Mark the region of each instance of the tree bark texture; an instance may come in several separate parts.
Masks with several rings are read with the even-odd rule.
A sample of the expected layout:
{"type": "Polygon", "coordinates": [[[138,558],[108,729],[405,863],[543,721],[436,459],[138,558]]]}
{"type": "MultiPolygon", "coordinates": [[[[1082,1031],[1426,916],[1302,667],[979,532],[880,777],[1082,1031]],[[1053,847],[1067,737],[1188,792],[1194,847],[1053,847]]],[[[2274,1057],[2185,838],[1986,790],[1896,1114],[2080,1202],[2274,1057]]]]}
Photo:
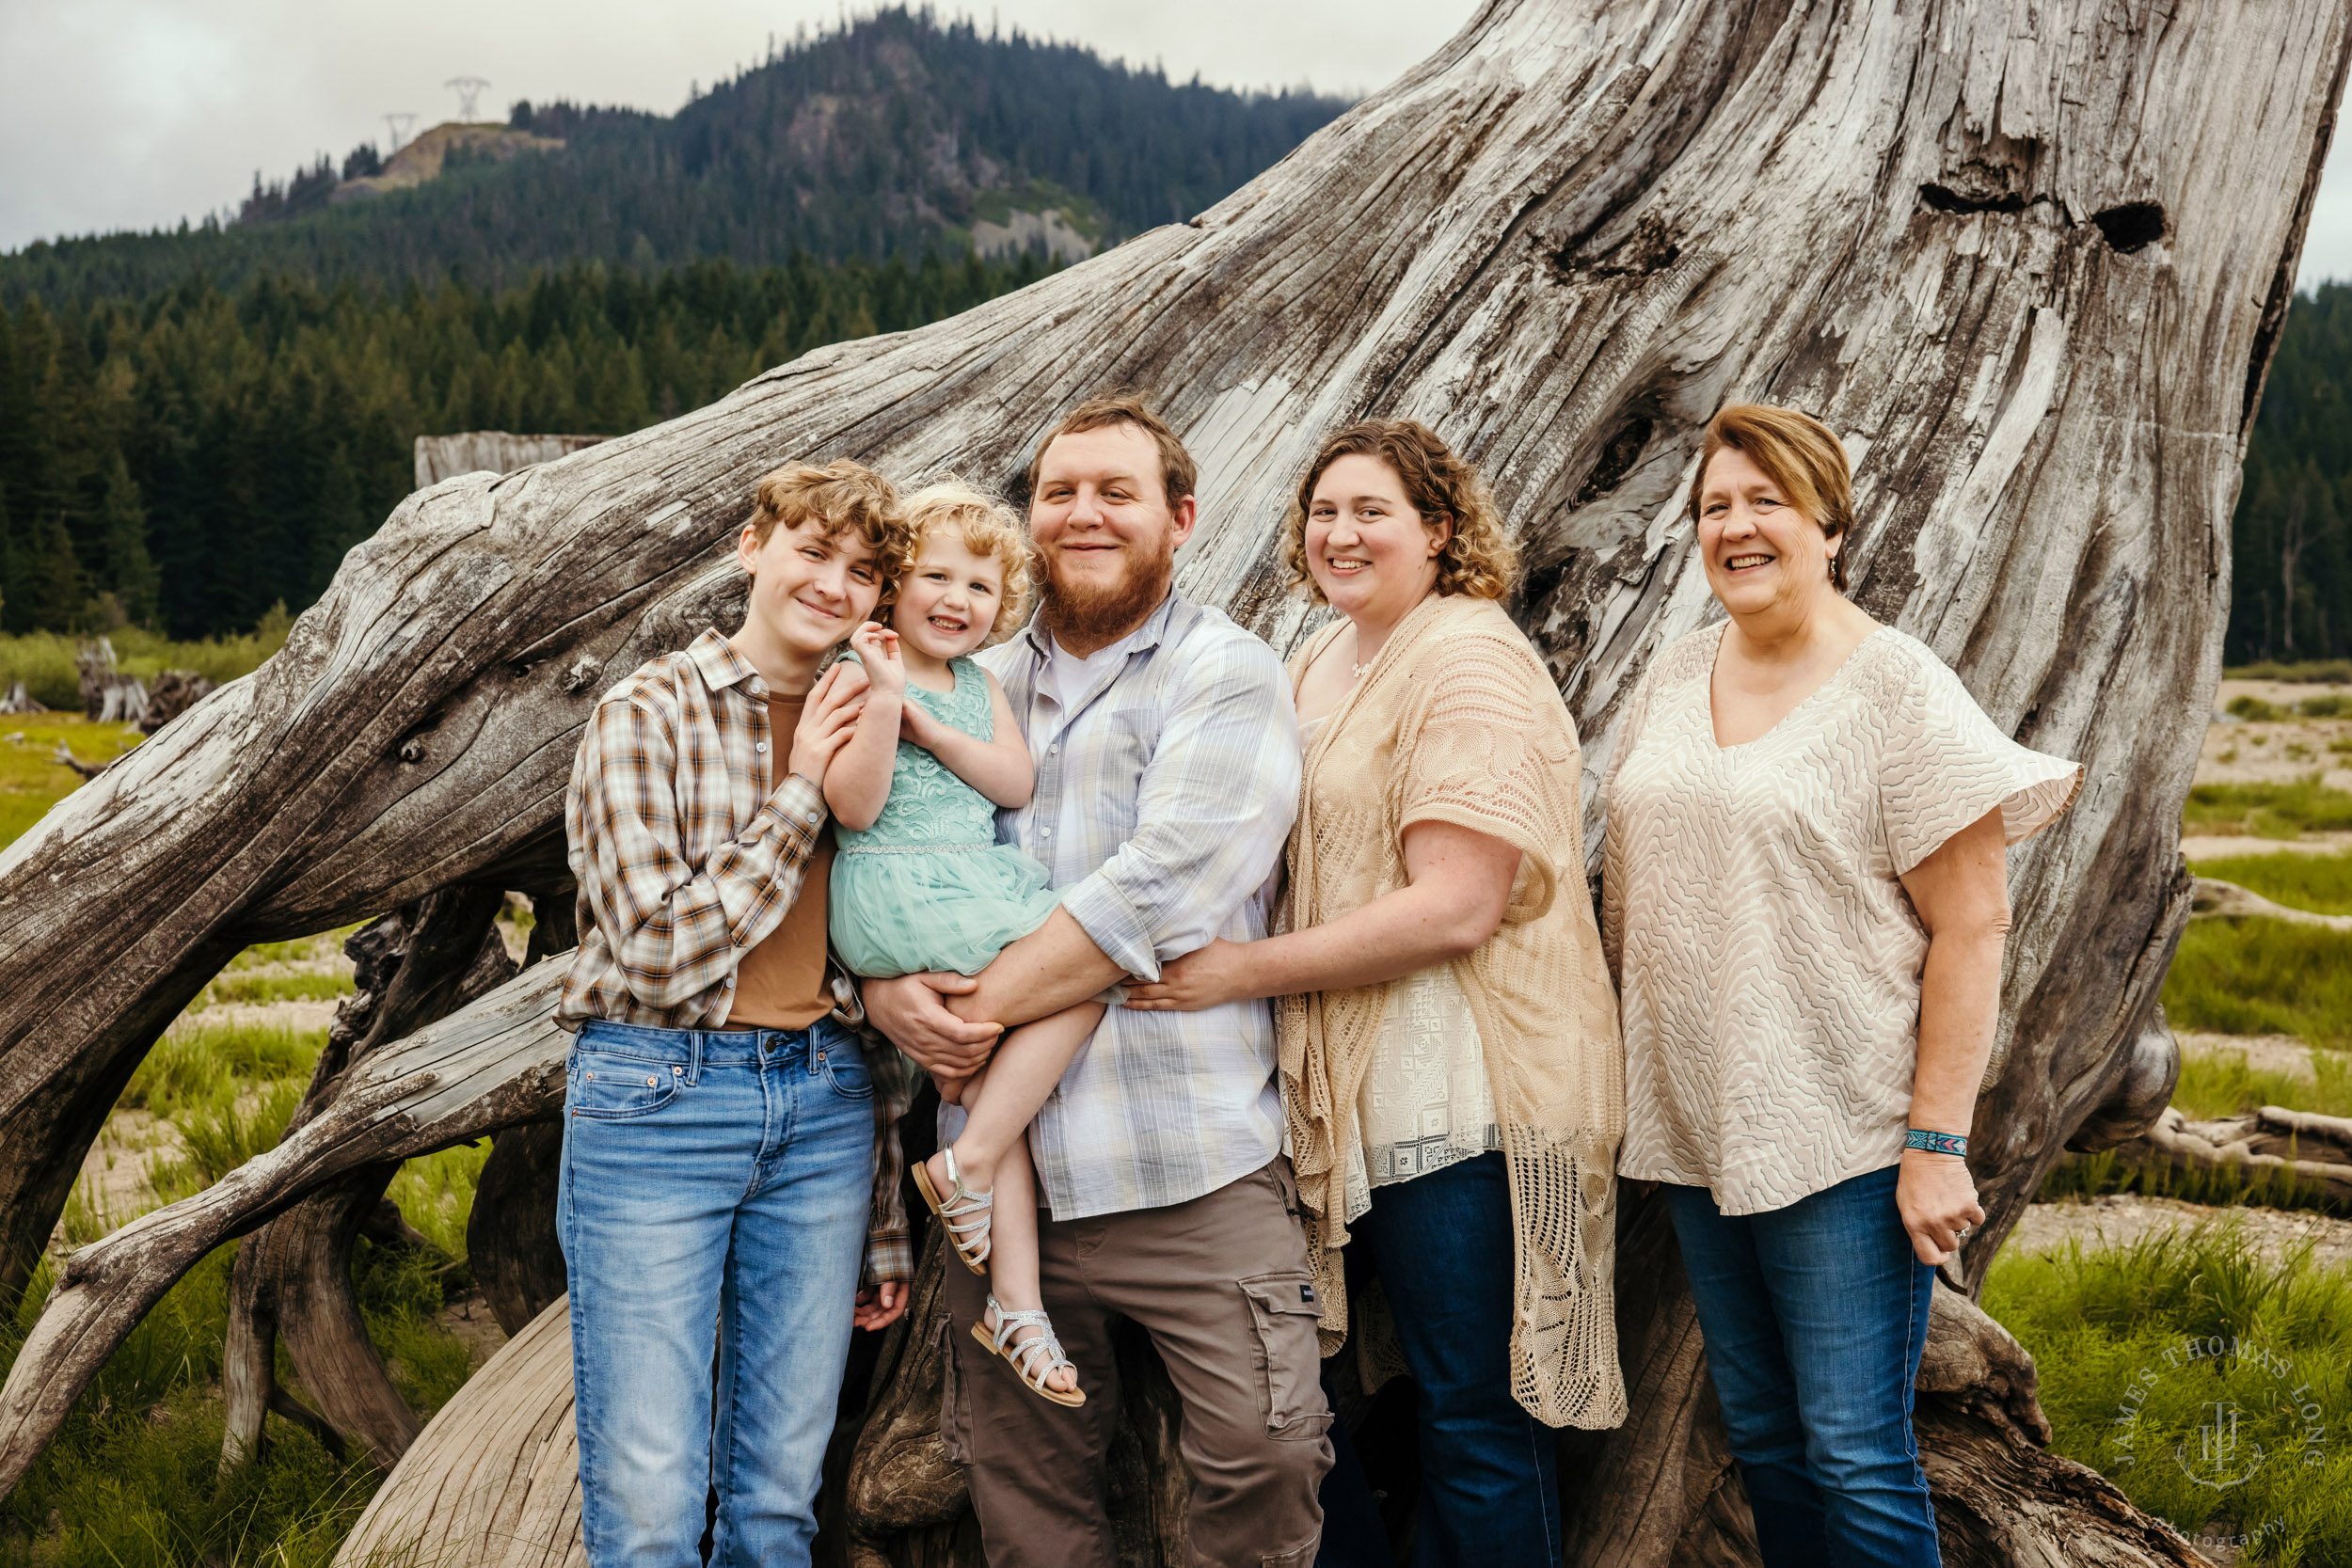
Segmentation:
{"type": "MultiPolygon", "coordinates": [[[[224,1466],[261,1450],[265,1413],[281,1393],[274,1386],[274,1343],[281,1338],[323,1420],[389,1469],[415,1437],[421,1425],[393,1384],[366,1330],[350,1275],[354,1243],[372,1221],[378,1242],[405,1227],[384,1195],[399,1165],[391,1162],[355,1168],[264,1226],[241,1247],[234,1265],[224,1366],[224,1466]]],[[[439,892],[368,925],[344,944],[355,964],[355,992],[340,1008],[310,1088],[289,1120],[291,1132],[326,1110],[351,1069],[389,1039],[399,1038],[498,987],[516,972],[493,926],[506,895],[499,888],[464,883],[439,892]]]]}
{"type": "MultiPolygon", "coordinates": [[[[1631,686],[1662,645],[1715,614],[1680,501],[1705,420],[1726,402],[1757,398],[1808,407],[1842,432],[1856,461],[1855,597],[1947,658],[2004,730],[2087,768],[2074,811],[2014,855],[2001,1043],[1972,1139],[1990,1221],[1947,1276],[1969,1291],[2070,1137],[2128,1138],[2172,1064],[2154,997],[2191,899],[2176,832],[2218,665],[2237,466],[2281,319],[2346,66],[2347,0],[2062,0],[2058,3],[1492,0],[1449,45],[1213,210],[931,328],[820,349],[682,419],[510,476],[464,475],[414,496],[359,547],[269,666],[202,701],[0,857],[0,1285],[21,1286],[106,1110],[152,1038],[237,948],[373,914],[461,881],[537,889],[561,878],[560,799],[581,721],[597,693],[643,659],[740,613],[741,582],[725,556],[758,474],[786,458],[855,455],[909,480],[950,468],[1013,489],[1039,432],[1081,396],[1115,385],[1148,390],[1200,460],[1202,526],[1180,560],[1180,586],[1290,648],[1313,619],[1285,585],[1276,543],[1288,488],[1327,428],[1366,412],[1423,418],[1486,470],[1524,549],[1529,575],[1514,607],[1563,683],[1597,782],[1631,686]]],[[[0,1397],[0,1485],[11,1484],[55,1403],[41,1381],[117,1337],[199,1243],[237,1232],[338,1170],[546,1116],[563,1054],[539,1014],[552,982],[537,971],[362,1067],[317,1122],[215,1188],[76,1255],[0,1397]]],[[[1708,1428],[1693,1336],[1628,1360],[1642,1393],[1597,1465],[1618,1479],[1595,1506],[1644,1521],[1619,1562],[1673,1561],[1704,1520],[1734,1560],[1742,1511],[1691,1456],[1708,1428]]],[[[1662,1228],[1629,1203],[1622,1288],[1674,1277],[1662,1228]]]]}

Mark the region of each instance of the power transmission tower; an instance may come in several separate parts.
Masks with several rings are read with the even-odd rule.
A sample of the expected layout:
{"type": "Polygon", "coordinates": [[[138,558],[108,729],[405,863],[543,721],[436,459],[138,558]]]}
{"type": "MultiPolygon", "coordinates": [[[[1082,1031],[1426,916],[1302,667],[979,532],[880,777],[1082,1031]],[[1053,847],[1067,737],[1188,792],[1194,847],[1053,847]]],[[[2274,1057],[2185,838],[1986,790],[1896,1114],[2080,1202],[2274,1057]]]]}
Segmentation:
{"type": "Polygon", "coordinates": [[[387,124],[389,135],[389,143],[385,151],[385,156],[389,157],[405,144],[409,130],[418,117],[414,112],[386,113],[383,118],[387,124]]]}
{"type": "Polygon", "coordinates": [[[444,86],[457,92],[460,104],[459,120],[471,123],[476,118],[479,95],[491,85],[486,79],[471,76],[461,76],[445,82],[444,86]]]}

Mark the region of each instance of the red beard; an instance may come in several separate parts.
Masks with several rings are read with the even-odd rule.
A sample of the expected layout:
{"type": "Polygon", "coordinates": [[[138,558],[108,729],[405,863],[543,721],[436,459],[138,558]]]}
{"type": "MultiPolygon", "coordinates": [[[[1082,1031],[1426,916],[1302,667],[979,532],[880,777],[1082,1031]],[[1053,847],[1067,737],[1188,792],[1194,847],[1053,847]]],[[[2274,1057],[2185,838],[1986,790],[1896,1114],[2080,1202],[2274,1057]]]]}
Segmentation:
{"type": "Polygon", "coordinates": [[[1108,587],[1067,585],[1057,578],[1057,556],[1046,551],[1040,584],[1040,621],[1059,641],[1107,644],[1136,627],[1167,594],[1172,582],[1174,549],[1172,537],[1164,534],[1156,555],[1131,554],[1131,568],[1121,580],[1108,587]]]}

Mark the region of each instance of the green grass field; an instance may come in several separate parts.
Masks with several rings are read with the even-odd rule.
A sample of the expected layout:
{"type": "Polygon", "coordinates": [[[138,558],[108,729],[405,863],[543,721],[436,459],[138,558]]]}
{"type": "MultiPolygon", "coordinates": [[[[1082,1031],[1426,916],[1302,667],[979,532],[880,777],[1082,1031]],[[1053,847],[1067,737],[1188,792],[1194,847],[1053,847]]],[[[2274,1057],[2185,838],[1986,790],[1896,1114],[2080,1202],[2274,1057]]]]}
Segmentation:
{"type": "Polygon", "coordinates": [[[78,714],[0,715],[0,849],[32,828],[55,802],[80,785],[81,778],[54,757],[61,741],[85,764],[94,765],[107,761],[135,746],[142,736],[134,726],[92,724],[78,714]]]}
{"type": "Polygon", "coordinates": [[[2227,856],[2189,863],[2192,873],[2236,884],[2283,906],[2327,914],[2352,914],[2352,852],[2329,855],[2273,852],[2227,856]]]}
{"type": "Polygon", "coordinates": [[[2352,1562],[2352,1450],[2343,1428],[2352,1410],[2352,1275],[2313,1264],[2307,1253],[2267,1262],[2224,1221],[2117,1248],[1999,1258],[1989,1277],[1982,1303],[2034,1354],[2058,1450],[2107,1475],[2139,1508],[2164,1517],[2193,1539],[2249,1536],[2242,1560],[2292,1567],[2352,1562]],[[2228,1461],[2210,1459],[2199,1436],[2217,1401],[2237,1405],[2236,1449],[2228,1461]]]}
{"type": "MultiPolygon", "coordinates": [[[[223,684],[251,672],[284,644],[292,620],[281,606],[274,609],[251,633],[240,637],[176,642],[159,634],[132,626],[107,632],[121,672],[150,681],[166,669],[188,670],[223,684]]],[[[0,634],[0,692],[22,681],[33,698],[55,710],[79,710],[81,700],[74,660],[83,639],[44,632],[20,635],[0,634]]]]}
{"type": "Polygon", "coordinates": [[[2170,1022],[2177,1028],[2233,1035],[2289,1034],[2326,1047],[2352,1047],[2352,933],[2280,921],[2251,919],[2193,921],[2184,935],[2164,986],[2163,1000],[2170,1022]]]}
{"type": "Polygon", "coordinates": [[[2325,785],[2316,772],[2291,784],[2205,784],[2193,785],[2185,811],[2185,828],[2188,832],[2238,833],[2277,840],[2292,840],[2309,832],[2352,831],[2352,792],[2325,785]]]}

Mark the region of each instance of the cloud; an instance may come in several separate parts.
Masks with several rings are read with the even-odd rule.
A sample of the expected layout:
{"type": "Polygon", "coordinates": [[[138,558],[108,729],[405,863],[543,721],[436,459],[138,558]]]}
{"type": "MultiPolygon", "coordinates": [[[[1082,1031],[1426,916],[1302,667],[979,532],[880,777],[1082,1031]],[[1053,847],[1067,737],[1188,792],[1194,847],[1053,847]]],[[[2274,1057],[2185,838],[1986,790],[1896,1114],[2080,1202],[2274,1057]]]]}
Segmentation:
{"type": "MultiPolygon", "coordinates": [[[[386,111],[413,111],[421,127],[455,116],[456,98],[442,83],[464,73],[490,79],[481,113],[501,119],[513,100],[561,98],[675,112],[694,84],[707,85],[760,57],[771,35],[839,24],[849,10],[831,0],[411,0],[393,8],[338,0],[8,0],[0,14],[0,250],[45,237],[160,227],[235,206],[257,173],[278,180],[322,152],[338,159],[359,141],[384,142],[386,111]]],[[[1470,18],[1474,0],[1201,0],[1147,7],[1129,0],[1000,0],[958,15],[1092,47],[1104,55],[1231,87],[1372,90],[1426,56],[1470,18]]],[[[2300,283],[2352,277],[2352,153],[2325,179],[2302,258],[2300,283]]]]}
{"type": "MultiPolygon", "coordinates": [[[[167,226],[236,205],[257,171],[278,180],[323,151],[337,159],[360,141],[384,141],[386,111],[414,111],[421,127],[456,115],[456,97],[441,84],[459,74],[489,79],[480,113],[501,119],[513,100],[560,98],[674,112],[691,92],[762,56],[771,35],[839,24],[847,10],[820,0],[668,0],[659,6],[612,0],[406,0],[398,8],[316,0],[10,0],[0,16],[0,249],[45,237],[167,226]]],[[[979,22],[1087,44],[1108,55],[1226,86],[1364,90],[1386,83],[1439,45],[1472,14],[1472,0],[1203,0],[1179,7],[1139,7],[1123,0],[1005,0],[970,13],[979,22]]]]}

